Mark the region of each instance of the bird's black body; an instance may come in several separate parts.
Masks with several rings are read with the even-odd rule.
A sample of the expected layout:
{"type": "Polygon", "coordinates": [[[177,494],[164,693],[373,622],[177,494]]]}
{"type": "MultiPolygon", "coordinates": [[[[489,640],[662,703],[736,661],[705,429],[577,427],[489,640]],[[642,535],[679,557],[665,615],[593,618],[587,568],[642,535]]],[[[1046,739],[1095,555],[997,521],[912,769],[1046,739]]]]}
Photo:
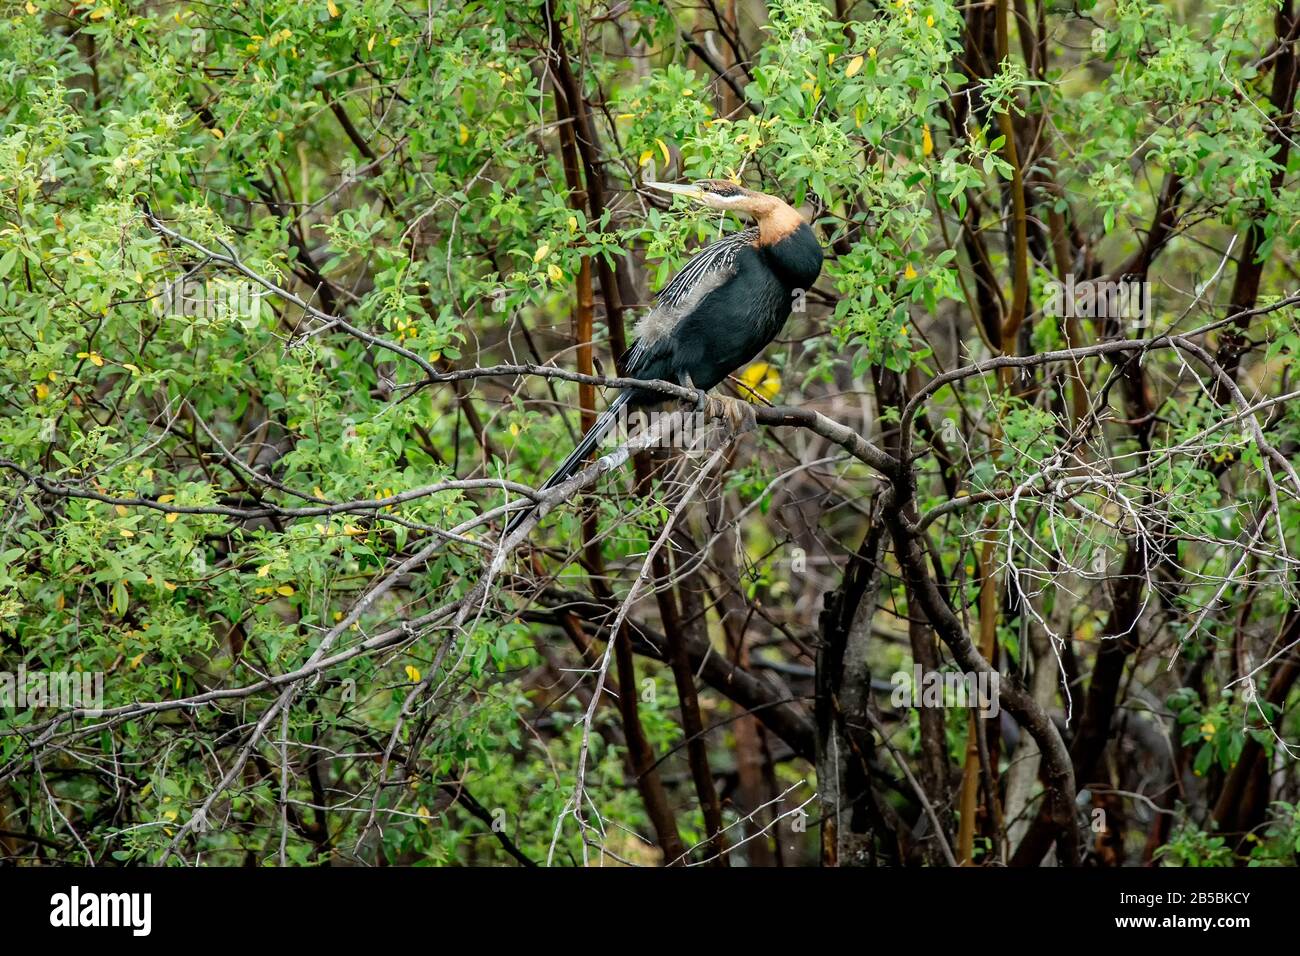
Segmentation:
{"type": "MultiPolygon", "coordinates": [[[[808,290],[819,275],[823,258],[821,247],[807,224],[800,224],[791,234],[769,245],[759,245],[757,228],[728,236],[697,254],[696,259],[707,256],[714,247],[729,243],[736,246],[726,260],[694,279],[694,290],[717,283],[670,327],[661,331],[652,325],[628,353],[626,375],[637,378],[666,380],[707,390],[722,382],[729,374],[752,360],[778,335],[790,315],[795,298],[808,290]],[[651,328],[660,334],[646,342],[651,328]]],[[[640,392],[632,401],[639,403],[663,401],[658,393],[640,392]]],[[[694,258],[680,275],[689,275],[694,258]]],[[[671,283],[664,295],[673,291],[671,283]]]]}
{"type": "MultiPolygon", "coordinates": [[[[812,286],[820,273],[824,254],[812,231],[788,206],[782,205],[791,223],[787,228],[765,229],[760,225],[726,236],[700,250],[660,293],[655,306],[638,325],[638,337],[622,361],[625,376],[645,380],[664,380],[703,390],[711,389],[737,369],[754,359],[782,330],[796,300],[812,286]]],[[[570,477],[614,423],[624,404],[645,405],[665,401],[662,393],[648,390],[624,389],[540,490],[549,489],[570,477]]],[[[506,526],[508,535],[532,509],[518,513],[506,526]]],[[[714,190],[725,195],[732,187],[722,182],[714,190]]]]}

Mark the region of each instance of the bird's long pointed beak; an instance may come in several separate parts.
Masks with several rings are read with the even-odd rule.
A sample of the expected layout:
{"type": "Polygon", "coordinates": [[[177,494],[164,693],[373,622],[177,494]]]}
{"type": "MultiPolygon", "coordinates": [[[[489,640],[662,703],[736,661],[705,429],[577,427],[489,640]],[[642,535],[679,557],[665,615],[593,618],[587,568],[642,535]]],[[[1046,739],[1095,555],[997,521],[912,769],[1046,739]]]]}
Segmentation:
{"type": "Polygon", "coordinates": [[[682,195],[697,199],[703,195],[703,191],[698,186],[691,184],[681,184],[646,181],[643,185],[649,188],[678,195],[682,195]]]}

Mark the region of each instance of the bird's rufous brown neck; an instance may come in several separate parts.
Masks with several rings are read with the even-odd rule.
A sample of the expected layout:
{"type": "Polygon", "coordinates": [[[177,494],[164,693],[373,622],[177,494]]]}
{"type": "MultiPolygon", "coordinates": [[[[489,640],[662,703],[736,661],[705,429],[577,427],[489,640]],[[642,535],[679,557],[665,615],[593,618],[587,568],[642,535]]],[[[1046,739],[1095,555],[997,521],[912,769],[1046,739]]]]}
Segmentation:
{"type": "Polygon", "coordinates": [[[776,197],[764,196],[769,202],[765,203],[763,209],[757,213],[755,217],[759,228],[759,245],[769,246],[779,242],[794,232],[803,222],[802,217],[793,207],[776,197]]]}

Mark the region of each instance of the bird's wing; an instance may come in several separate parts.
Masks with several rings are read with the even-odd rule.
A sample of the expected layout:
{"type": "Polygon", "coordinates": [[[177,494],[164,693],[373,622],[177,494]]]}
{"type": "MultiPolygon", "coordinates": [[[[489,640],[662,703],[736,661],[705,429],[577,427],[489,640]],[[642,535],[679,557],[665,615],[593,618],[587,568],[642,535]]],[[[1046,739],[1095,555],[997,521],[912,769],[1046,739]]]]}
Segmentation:
{"type": "Polygon", "coordinates": [[[655,306],[638,323],[636,329],[637,339],[628,353],[623,366],[633,375],[638,365],[654,346],[670,336],[680,321],[688,315],[708,293],[721,286],[735,275],[737,256],[744,247],[755,245],[759,234],[756,226],[723,237],[697,252],[658,295],[655,306]]]}
{"type": "Polygon", "coordinates": [[[728,235],[708,245],[695,254],[680,271],[658,295],[655,308],[686,311],[702,297],[698,294],[702,286],[708,286],[710,291],[722,282],[734,276],[736,256],[745,245],[755,245],[759,234],[757,226],[728,235]]]}

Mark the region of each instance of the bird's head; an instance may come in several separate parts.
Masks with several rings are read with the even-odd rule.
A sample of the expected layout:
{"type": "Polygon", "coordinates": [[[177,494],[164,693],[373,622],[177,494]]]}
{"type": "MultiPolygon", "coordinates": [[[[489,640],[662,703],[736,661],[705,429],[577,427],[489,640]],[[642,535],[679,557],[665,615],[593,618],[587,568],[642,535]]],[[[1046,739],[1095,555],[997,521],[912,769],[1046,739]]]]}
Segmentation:
{"type": "Polygon", "coordinates": [[[647,181],[644,185],[655,190],[683,196],[715,209],[735,211],[759,218],[773,212],[782,201],[766,194],[745,187],[724,179],[706,179],[690,184],[661,183],[647,181]]]}

